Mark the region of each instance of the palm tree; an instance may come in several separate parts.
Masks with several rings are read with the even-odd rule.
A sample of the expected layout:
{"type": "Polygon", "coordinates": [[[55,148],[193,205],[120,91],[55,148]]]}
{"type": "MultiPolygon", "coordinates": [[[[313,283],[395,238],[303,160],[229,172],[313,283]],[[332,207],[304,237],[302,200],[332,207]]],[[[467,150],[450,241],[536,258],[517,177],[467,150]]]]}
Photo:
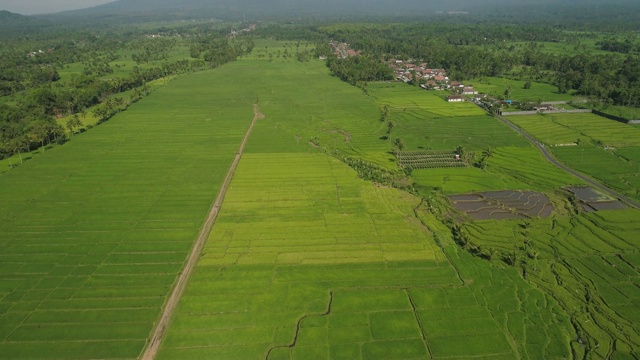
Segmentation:
{"type": "Polygon", "coordinates": [[[387,134],[391,134],[392,131],[395,126],[395,123],[393,121],[389,121],[387,124],[387,134]]]}
{"type": "Polygon", "coordinates": [[[385,104],[381,110],[381,122],[385,122],[387,119],[389,112],[389,106],[385,104]]]}
{"type": "Polygon", "coordinates": [[[404,143],[403,143],[402,139],[398,138],[396,138],[394,144],[396,148],[398,151],[402,151],[404,147],[404,143]]]}
{"type": "Polygon", "coordinates": [[[493,155],[493,149],[490,147],[488,147],[483,150],[483,156],[487,158],[491,158],[493,155]]]}
{"type": "Polygon", "coordinates": [[[23,136],[16,137],[10,140],[8,144],[10,152],[14,153],[18,153],[20,161],[20,163],[23,163],[23,159],[21,153],[23,150],[27,150],[28,148],[28,141],[26,137],[27,136],[21,135],[23,136]]]}
{"type": "Polygon", "coordinates": [[[76,113],[75,115],[67,121],[66,125],[70,132],[73,137],[74,131],[75,133],[75,128],[82,126],[82,123],[76,113]]]}

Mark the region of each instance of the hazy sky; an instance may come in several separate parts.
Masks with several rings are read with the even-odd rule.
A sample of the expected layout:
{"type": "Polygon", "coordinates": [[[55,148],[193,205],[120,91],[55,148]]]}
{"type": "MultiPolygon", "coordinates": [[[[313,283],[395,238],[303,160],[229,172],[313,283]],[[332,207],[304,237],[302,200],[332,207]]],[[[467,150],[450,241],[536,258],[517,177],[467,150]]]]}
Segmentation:
{"type": "Polygon", "coordinates": [[[68,10],[85,8],[114,1],[115,0],[0,0],[0,10],[5,10],[26,15],[58,12],[68,10]]]}

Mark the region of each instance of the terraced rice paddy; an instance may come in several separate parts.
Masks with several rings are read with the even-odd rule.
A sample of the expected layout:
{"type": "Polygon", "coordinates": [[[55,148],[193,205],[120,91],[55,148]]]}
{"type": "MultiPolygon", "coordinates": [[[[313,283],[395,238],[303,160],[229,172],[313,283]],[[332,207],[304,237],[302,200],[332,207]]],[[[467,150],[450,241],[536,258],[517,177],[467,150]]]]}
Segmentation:
{"type": "MultiPolygon", "coordinates": [[[[448,124],[440,116],[428,113],[428,108],[392,111],[396,125],[393,136],[401,137],[408,151],[441,150],[454,150],[453,144],[443,144],[454,139],[457,144],[484,154],[484,168],[413,170],[412,175],[416,188],[429,202],[430,209],[439,209],[432,200],[440,193],[449,195],[456,207],[476,220],[464,222],[457,241],[472,254],[513,267],[527,281],[557,300],[569,318],[577,336],[571,342],[572,355],[579,358],[585,355],[597,358],[623,357],[633,353],[640,339],[635,317],[627,312],[635,301],[638,279],[636,271],[637,226],[628,223],[638,212],[628,210],[608,211],[618,207],[605,202],[587,207],[592,211],[597,208],[601,210],[590,214],[572,215],[586,210],[579,202],[575,205],[569,204],[563,190],[568,184],[582,186],[582,182],[546,162],[538,150],[526,144],[509,142],[516,140],[506,129],[492,129],[491,136],[462,135],[473,126],[473,117],[460,117],[448,124]],[[499,199],[488,200],[478,192],[498,190],[499,199]],[[534,200],[521,203],[503,194],[534,200]],[[592,280],[599,270],[608,275],[592,280]],[[465,119],[469,120],[464,127],[455,127],[457,119],[461,125],[465,119]],[[519,206],[531,214],[520,213],[513,208],[519,206]],[[618,214],[621,218],[608,225],[618,214]],[[436,121],[441,121],[438,125],[426,126],[436,121]],[[434,134],[432,139],[423,134],[434,134]],[[607,286],[608,281],[617,285],[607,286]]],[[[554,115],[514,118],[519,125],[549,145],[580,143],[580,145],[551,147],[555,154],[562,160],[578,169],[591,174],[631,195],[637,193],[638,155],[633,133],[630,127],[591,115],[554,115]],[[623,146],[605,150],[594,145],[623,146]]],[[[543,343],[550,334],[539,334],[538,342],[543,343]]],[[[443,210],[438,210],[458,221],[462,220],[443,210]]],[[[539,358],[548,357],[538,353],[539,358]]]]}
{"type": "Polygon", "coordinates": [[[506,174],[492,173],[473,167],[461,168],[425,169],[412,171],[411,176],[414,180],[418,189],[426,194],[430,193],[434,189],[438,189],[446,194],[457,194],[506,189],[526,189],[530,187],[525,184],[517,181],[506,174]]]}
{"type": "Polygon", "coordinates": [[[544,220],[514,220],[510,223],[483,222],[467,223],[463,226],[477,246],[504,254],[511,254],[530,282],[551,293],[565,308],[580,309],[571,314],[572,322],[578,331],[582,345],[572,347],[579,355],[587,352],[596,357],[610,358],[631,353],[636,350],[640,339],[640,328],[637,317],[631,309],[636,308],[639,295],[637,283],[640,275],[638,268],[640,259],[637,255],[637,235],[640,229],[634,220],[638,215],[638,210],[621,210],[617,211],[601,211],[570,218],[560,217],[544,220]],[[557,261],[558,257],[564,258],[562,262],[557,261]]]}
{"type": "Polygon", "coordinates": [[[615,147],[625,147],[640,146],[640,129],[632,126],[604,118],[594,114],[587,113],[570,114],[552,114],[510,117],[510,120],[549,146],[560,144],[574,143],[579,139],[583,141],[599,142],[606,146],[615,147]]]}
{"type": "Polygon", "coordinates": [[[538,217],[543,218],[549,217],[553,211],[553,206],[545,195],[540,193],[529,191],[495,191],[475,194],[456,195],[448,196],[455,208],[464,213],[471,218],[475,220],[506,219],[522,219],[538,217]]]}
{"type": "Polygon", "coordinates": [[[560,170],[543,159],[542,155],[537,149],[531,148],[496,148],[488,162],[490,170],[504,174],[508,174],[517,181],[524,184],[528,184],[529,188],[547,191],[552,191],[567,185],[582,185],[582,181],[560,170]]]}
{"type": "Polygon", "coordinates": [[[416,110],[409,112],[400,112],[393,115],[396,122],[392,137],[399,137],[403,139],[406,150],[448,150],[452,151],[458,146],[462,146],[468,150],[480,151],[488,146],[495,147],[528,147],[529,145],[524,138],[488,115],[477,116],[442,118],[434,118],[427,112],[416,110]]]}
{"type": "Polygon", "coordinates": [[[640,139],[640,129],[629,125],[603,118],[593,114],[551,114],[553,115],[513,117],[512,121],[522,128],[548,145],[554,154],[559,160],[580,171],[590,175],[628,196],[639,199],[638,190],[640,186],[640,155],[638,143],[640,139]],[[573,143],[577,146],[551,146],[555,144],[565,144],[573,143]]]}

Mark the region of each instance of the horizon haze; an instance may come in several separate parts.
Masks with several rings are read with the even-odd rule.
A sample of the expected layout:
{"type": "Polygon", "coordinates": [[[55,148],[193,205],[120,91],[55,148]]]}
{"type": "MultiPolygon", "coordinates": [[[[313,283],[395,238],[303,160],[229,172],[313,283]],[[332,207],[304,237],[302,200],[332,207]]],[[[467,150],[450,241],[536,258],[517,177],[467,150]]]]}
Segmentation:
{"type": "Polygon", "coordinates": [[[18,0],[0,0],[0,10],[4,10],[24,15],[34,15],[54,13],[65,11],[76,10],[83,9],[112,2],[115,0],[32,0],[28,1],[18,0]]]}

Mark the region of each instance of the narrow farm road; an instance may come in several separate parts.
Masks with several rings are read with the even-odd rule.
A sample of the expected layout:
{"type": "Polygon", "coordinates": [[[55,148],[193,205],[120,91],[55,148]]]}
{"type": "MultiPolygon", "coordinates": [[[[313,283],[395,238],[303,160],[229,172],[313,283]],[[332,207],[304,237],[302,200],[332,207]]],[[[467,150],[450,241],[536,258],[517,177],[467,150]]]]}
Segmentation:
{"type": "Polygon", "coordinates": [[[569,167],[557,160],[545,146],[528,133],[501,115],[495,114],[495,117],[522,135],[539,149],[542,153],[547,161],[568,173],[582,180],[590,186],[599,190],[606,194],[618,199],[635,208],[640,210],[640,203],[610,188],[587,176],[569,167]]]}
{"type": "Polygon", "coordinates": [[[239,163],[253,128],[257,121],[263,119],[264,115],[259,112],[258,104],[253,104],[254,117],[235,156],[234,160],[228,171],[222,186],[214,202],[206,220],[189,255],[187,262],[183,270],[179,276],[176,284],[165,306],[161,317],[156,326],[152,337],[141,358],[144,360],[151,360],[155,358],[158,351],[167,326],[175,308],[185,290],[189,277],[196,265],[203,248],[215,222],[232,178],[239,163]]]}

